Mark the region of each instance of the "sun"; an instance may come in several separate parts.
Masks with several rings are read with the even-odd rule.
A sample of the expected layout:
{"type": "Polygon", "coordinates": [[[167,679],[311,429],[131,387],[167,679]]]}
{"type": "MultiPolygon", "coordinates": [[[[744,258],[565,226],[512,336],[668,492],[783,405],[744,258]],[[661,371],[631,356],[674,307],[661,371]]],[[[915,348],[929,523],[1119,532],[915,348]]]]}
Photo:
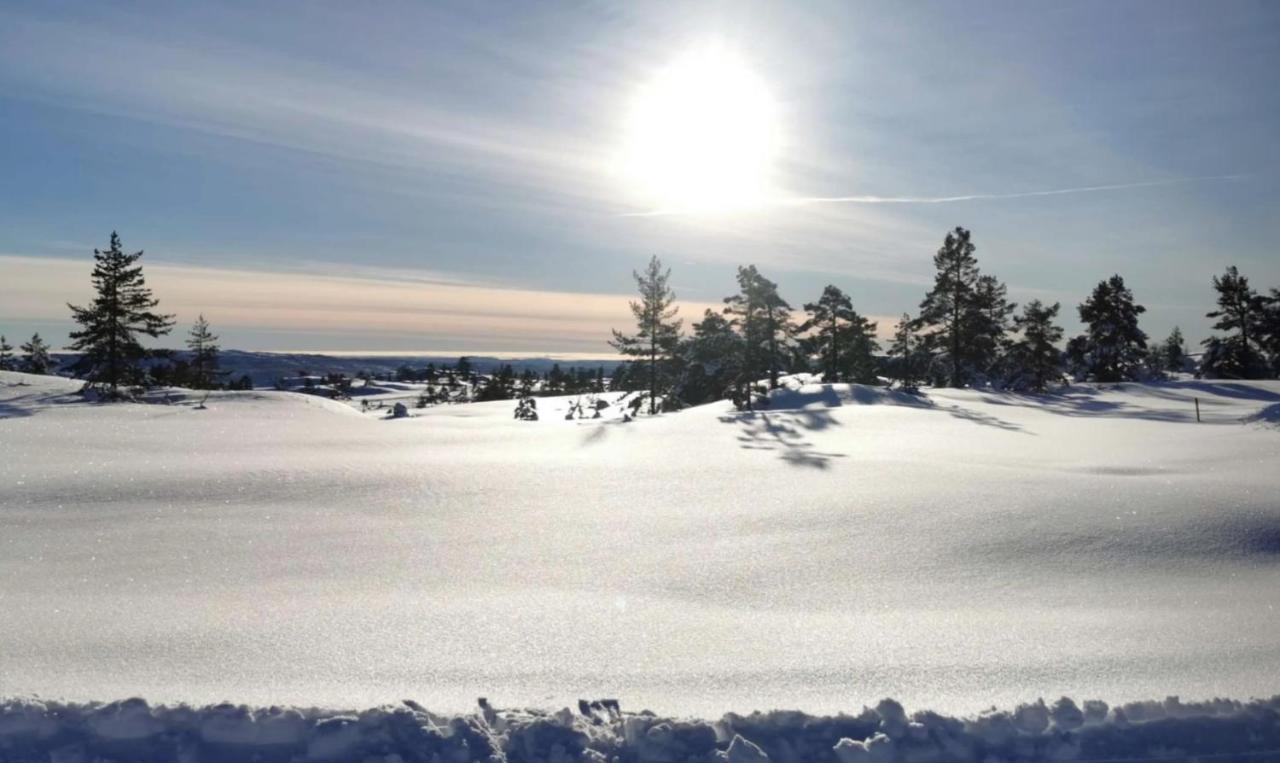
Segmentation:
{"type": "Polygon", "coordinates": [[[622,171],[633,191],[648,205],[660,211],[720,213],[758,206],[769,194],[771,171],[780,146],[776,107],[765,84],[736,56],[718,44],[685,55],[661,70],[636,93],[628,113],[622,155],[622,171]]]}

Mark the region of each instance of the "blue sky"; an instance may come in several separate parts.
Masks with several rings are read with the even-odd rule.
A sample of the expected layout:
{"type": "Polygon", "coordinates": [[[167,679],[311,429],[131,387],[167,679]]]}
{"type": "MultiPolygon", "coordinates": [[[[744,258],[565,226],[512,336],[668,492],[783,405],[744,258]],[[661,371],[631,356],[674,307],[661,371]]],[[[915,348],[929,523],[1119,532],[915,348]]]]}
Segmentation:
{"type": "Polygon", "coordinates": [[[1119,271],[1148,309],[1144,327],[1158,337],[1178,323],[1194,341],[1206,335],[1210,277],[1234,262],[1260,286],[1280,286],[1280,87],[1280,6],[1267,2],[753,3],[100,3],[14,2],[0,6],[0,327],[10,338],[39,330],[61,343],[69,327],[64,304],[86,296],[91,253],[117,228],[130,248],[141,248],[157,294],[184,326],[203,310],[229,345],[247,349],[603,352],[609,326],[626,326],[631,271],[655,253],[670,265],[688,318],[732,291],[734,266],[754,262],[799,306],[831,281],[851,293],[860,311],[887,320],[916,308],[932,276],[931,257],[949,227],[972,228],[981,265],[1008,282],[1012,298],[1062,301],[1066,326],[1075,329],[1075,306],[1096,281],[1119,271]],[[781,198],[858,198],[839,203],[781,204],[718,214],[635,215],[653,209],[614,169],[630,106],[641,88],[674,59],[712,43],[730,51],[765,85],[775,104],[780,145],[772,171],[781,198]],[[1021,194],[1099,186],[1121,187],[1050,195],[1021,194]]]}

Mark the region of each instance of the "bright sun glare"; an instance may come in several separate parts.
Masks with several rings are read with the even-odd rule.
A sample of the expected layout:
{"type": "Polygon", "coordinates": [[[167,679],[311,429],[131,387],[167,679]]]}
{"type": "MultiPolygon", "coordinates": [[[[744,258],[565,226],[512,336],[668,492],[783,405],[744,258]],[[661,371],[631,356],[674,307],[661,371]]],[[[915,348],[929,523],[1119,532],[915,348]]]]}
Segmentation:
{"type": "Polygon", "coordinates": [[[764,83],[737,57],[721,47],[710,47],[684,56],[660,71],[636,94],[628,116],[623,156],[623,172],[645,202],[658,210],[719,213],[757,206],[768,194],[772,166],[780,145],[775,106],[764,83]]]}

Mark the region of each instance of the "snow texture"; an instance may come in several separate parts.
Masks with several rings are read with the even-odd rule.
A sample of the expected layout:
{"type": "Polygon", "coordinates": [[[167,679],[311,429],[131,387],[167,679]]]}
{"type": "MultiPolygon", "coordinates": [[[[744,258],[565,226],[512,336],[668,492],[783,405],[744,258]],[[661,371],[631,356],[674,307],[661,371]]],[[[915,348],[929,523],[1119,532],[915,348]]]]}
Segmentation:
{"type": "MultiPolygon", "coordinates": [[[[24,699],[0,701],[0,761],[57,761],[63,763],[115,760],[196,763],[229,763],[243,761],[360,761],[364,763],[503,761],[677,763],[684,760],[711,763],[846,763],[1046,761],[1265,760],[1280,755],[1280,697],[1246,703],[1224,700],[1185,704],[1176,699],[1122,706],[1085,724],[1077,723],[1078,709],[1067,727],[1044,723],[1044,701],[1008,712],[990,711],[976,718],[953,718],[926,711],[907,716],[890,700],[856,715],[812,716],[796,712],[729,714],[714,722],[662,718],[650,713],[611,715],[482,708],[482,712],[451,717],[433,714],[412,701],[356,712],[221,705],[202,707],[150,705],[142,699],[82,704],[24,699]]],[[[1054,708],[1075,707],[1073,700],[1061,698],[1054,708]]]]}
{"type": "MultiPolygon", "coordinates": [[[[1156,695],[1266,697],[1280,691],[1280,431],[1261,424],[1280,401],[1280,382],[1198,381],[1075,387],[1049,396],[934,389],[917,395],[791,378],[763,411],[738,412],[725,402],[624,422],[616,408],[600,419],[564,419],[575,398],[539,398],[539,421],[514,421],[512,401],[414,409],[400,421],[313,396],[267,391],[202,394],[158,390],[143,404],[87,404],[64,379],[0,372],[0,692],[86,701],[137,695],[153,702],[375,707],[410,696],[442,712],[459,713],[486,692],[512,706],[549,707],[574,697],[617,697],[671,716],[787,707],[828,714],[890,696],[909,706],[974,717],[991,704],[1012,707],[1030,697],[1089,696],[1125,703],[1156,695]]],[[[1095,706],[1048,703],[972,722],[987,734],[1012,740],[1090,728],[1108,713],[1095,706]]],[[[877,756],[911,727],[905,715],[884,704],[886,743],[856,724],[823,744],[848,737],[845,756],[877,756]]],[[[119,729],[154,737],[153,712],[118,708],[119,729]]],[[[341,747],[351,724],[335,719],[308,745],[341,747]]],[[[777,734],[734,728],[777,760],[777,734]]],[[[283,712],[267,734],[293,738],[302,720],[283,712]]],[[[686,737],[674,723],[650,741],[686,737]]],[[[238,734],[234,716],[208,733],[238,734]]],[[[546,717],[547,735],[564,733],[558,720],[546,717]]]]}

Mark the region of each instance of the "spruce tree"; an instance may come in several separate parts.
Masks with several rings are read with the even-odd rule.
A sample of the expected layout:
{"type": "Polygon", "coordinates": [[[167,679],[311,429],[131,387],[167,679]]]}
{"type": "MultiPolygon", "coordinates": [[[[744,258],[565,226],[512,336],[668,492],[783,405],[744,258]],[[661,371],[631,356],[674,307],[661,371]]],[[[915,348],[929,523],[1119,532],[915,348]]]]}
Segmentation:
{"type": "MultiPolygon", "coordinates": [[[[33,335],[29,341],[20,346],[25,355],[25,367],[28,372],[34,374],[48,374],[51,367],[51,361],[49,353],[49,346],[43,341],[38,332],[33,335]]],[[[3,337],[0,337],[0,343],[3,343],[3,337]]]]}
{"type": "Polygon", "coordinates": [[[1122,277],[1117,274],[1097,285],[1090,296],[1078,308],[1081,321],[1087,325],[1087,333],[1072,340],[1067,349],[1080,376],[1101,382],[1115,382],[1136,379],[1147,358],[1146,334],[1138,327],[1138,316],[1145,311],[1144,307],[1135,303],[1132,292],[1126,287],[1122,277]]]}
{"type": "Polygon", "coordinates": [[[0,335],[0,370],[10,370],[12,364],[13,352],[13,346],[9,345],[4,335],[0,335]]]}
{"type": "Polygon", "coordinates": [[[918,362],[921,349],[921,342],[914,330],[915,323],[908,314],[904,313],[896,327],[888,352],[891,363],[893,378],[898,381],[901,388],[915,391],[918,378],[918,362]]]}
{"type": "Polygon", "coordinates": [[[1217,309],[1207,313],[1206,317],[1219,319],[1213,324],[1213,330],[1230,332],[1227,337],[1212,337],[1205,340],[1206,350],[1202,370],[1211,377],[1253,379],[1265,377],[1267,371],[1264,357],[1261,353],[1258,340],[1264,334],[1267,300],[1255,292],[1249,285],[1247,277],[1240,275],[1235,265],[1228,267],[1222,277],[1214,276],[1212,280],[1213,287],[1217,293],[1217,309]]]}
{"type": "Polygon", "coordinates": [[[1162,366],[1164,371],[1181,372],[1186,365],[1186,357],[1185,342],[1179,327],[1175,326],[1169,336],[1162,344],[1159,353],[1162,366]]]}
{"type": "Polygon", "coordinates": [[[1011,386],[1042,393],[1050,382],[1059,379],[1062,374],[1062,355],[1057,346],[1063,336],[1063,329],[1054,323],[1060,309],[1059,302],[1047,307],[1037,299],[1031,301],[1024,306],[1022,314],[1014,318],[1014,326],[1022,335],[1010,348],[1011,386]]]}
{"type": "Polygon", "coordinates": [[[647,384],[650,415],[657,413],[657,396],[670,386],[669,366],[678,349],[682,320],[675,318],[679,308],[674,307],[675,295],[669,286],[670,269],[663,269],[660,259],[653,255],[643,274],[633,272],[641,298],[629,304],[636,321],[637,331],[632,335],[625,335],[614,329],[611,344],[622,355],[643,359],[647,367],[647,384]]]}
{"type": "Polygon", "coordinates": [[[211,332],[205,317],[201,313],[191,328],[186,344],[191,354],[189,365],[190,382],[193,389],[209,389],[213,388],[218,372],[219,361],[218,356],[220,347],[216,344],[218,337],[211,332]]]}
{"type": "Polygon", "coordinates": [[[960,387],[973,383],[978,373],[991,373],[1004,347],[1004,337],[1014,305],[1007,300],[1005,286],[992,276],[982,276],[978,267],[970,232],[959,226],[947,235],[942,246],[934,256],[935,283],[922,302],[916,325],[933,329],[926,336],[927,346],[939,350],[946,372],[945,381],[949,386],[960,387]]]}
{"type": "Polygon", "coordinates": [[[68,349],[81,353],[81,357],[72,367],[72,371],[93,386],[106,388],[114,398],[120,385],[143,381],[140,362],[148,354],[139,341],[140,334],[154,338],[169,333],[173,325],[172,316],[152,312],[158,303],[145,283],[141,265],[136,264],[143,251],[130,254],[124,252],[118,235],[113,231],[108,250],[94,250],[95,262],[92,278],[96,293],[95,299],[86,308],[68,304],[74,320],[81,328],[70,333],[72,342],[68,349]]]}

